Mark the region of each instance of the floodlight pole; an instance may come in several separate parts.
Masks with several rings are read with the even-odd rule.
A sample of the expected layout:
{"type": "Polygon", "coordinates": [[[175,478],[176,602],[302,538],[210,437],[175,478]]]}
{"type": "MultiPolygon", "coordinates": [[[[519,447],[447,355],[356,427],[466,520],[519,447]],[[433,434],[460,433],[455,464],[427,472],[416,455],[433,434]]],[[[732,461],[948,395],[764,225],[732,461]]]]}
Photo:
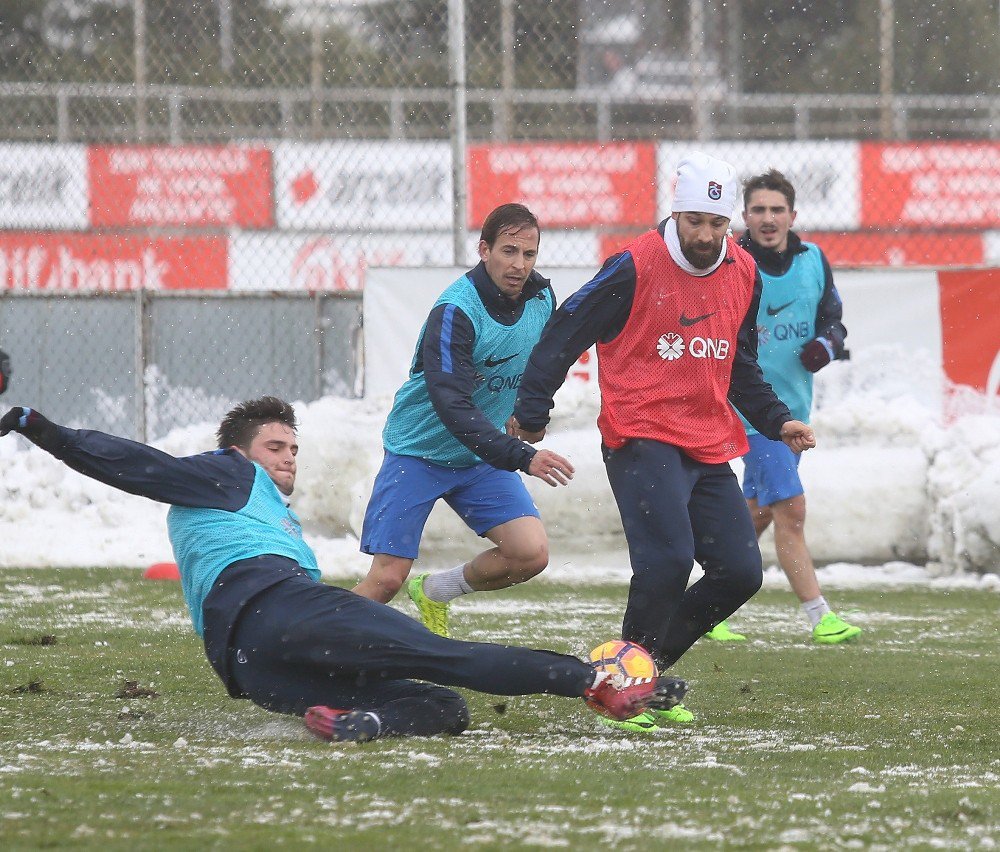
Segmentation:
{"type": "Polygon", "coordinates": [[[453,261],[456,266],[465,266],[465,239],[467,208],[466,165],[467,132],[466,121],[466,73],[464,35],[464,0],[448,0],[448,11],[449,76],[452,90],[451,121],[453,206],[453,261]]]}

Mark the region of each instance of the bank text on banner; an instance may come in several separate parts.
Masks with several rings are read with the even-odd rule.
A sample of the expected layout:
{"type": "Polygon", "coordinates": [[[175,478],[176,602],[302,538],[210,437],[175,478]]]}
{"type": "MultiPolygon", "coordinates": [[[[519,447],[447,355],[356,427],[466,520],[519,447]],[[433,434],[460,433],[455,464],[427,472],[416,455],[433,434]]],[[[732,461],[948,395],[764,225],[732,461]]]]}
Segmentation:
{"type": "Polygon", "coordinates": [[[117,291],[143,289],[225,289],[227,285],[227,238],[220,236],[152,237],[124,234],[0,233],[0,289],[39,290],[117,291]]]}

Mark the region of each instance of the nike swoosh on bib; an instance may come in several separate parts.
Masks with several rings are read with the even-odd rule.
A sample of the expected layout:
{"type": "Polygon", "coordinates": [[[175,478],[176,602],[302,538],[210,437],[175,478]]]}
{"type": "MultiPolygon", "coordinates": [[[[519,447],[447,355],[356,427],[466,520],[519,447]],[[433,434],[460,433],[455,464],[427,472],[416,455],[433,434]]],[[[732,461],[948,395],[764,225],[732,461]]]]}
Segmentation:
{"type": "Polygon", "coordinates": [[[775,316],[788,307],[794,304],[794,299],[776,308],[769,306],[767,307],[766,312],[769,316],[775,316]]]}
{"type": "Polygon", "coordinates": [[[718,312],[714,312],[692,318],[688,318],[684,313],[680,316],[679,321],[682,326],[690,326],[709,318],[718,312]]]}
{"type": "Polygon", "coordinates": [[[493,368],[501,365],[515,358],[520,353],[515,353],[512,355],[495,359],[491,355],[486,358],[484,363],[487,368],[493,368]]]}

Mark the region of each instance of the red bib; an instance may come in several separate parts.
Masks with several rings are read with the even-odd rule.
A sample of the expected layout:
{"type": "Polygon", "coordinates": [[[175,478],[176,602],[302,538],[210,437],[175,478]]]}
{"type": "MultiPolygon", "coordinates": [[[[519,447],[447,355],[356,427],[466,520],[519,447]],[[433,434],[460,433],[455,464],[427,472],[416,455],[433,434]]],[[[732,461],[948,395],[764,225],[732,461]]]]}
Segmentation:
{"type": "Polygon", "coordinates": [[[755,278],[755,264],[751,256],[727,236],[727,256],[719,268],[705,277],[693,276],[679,268],[671,257],[662,236],[655,229],[638,237],[625,248],[635,260],[636,288],[630,315],[622,331],[611,343],[597,345],[602,405],[598,423],[605,445],[617,449],[633,438],[648,438],[679,447],[693,459],[707,463],[724,463],[748,451],[744,428],[727,398],[738,333],[750,306],[755,278]]]}

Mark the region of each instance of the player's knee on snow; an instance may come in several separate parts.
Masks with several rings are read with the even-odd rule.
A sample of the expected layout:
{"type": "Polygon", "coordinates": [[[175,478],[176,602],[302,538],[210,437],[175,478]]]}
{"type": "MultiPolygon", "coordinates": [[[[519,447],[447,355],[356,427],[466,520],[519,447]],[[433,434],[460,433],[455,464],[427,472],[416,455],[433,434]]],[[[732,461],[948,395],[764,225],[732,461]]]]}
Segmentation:
{"type": "Polygon", "coordinates": [[[453,693],[450,697],[441,699],[442,709],[442,714],[446,723],[444,730],[447,734],[456,735],[460,734],[468,728],[471,720],[467,703],[459,694],[453,693]]]}

